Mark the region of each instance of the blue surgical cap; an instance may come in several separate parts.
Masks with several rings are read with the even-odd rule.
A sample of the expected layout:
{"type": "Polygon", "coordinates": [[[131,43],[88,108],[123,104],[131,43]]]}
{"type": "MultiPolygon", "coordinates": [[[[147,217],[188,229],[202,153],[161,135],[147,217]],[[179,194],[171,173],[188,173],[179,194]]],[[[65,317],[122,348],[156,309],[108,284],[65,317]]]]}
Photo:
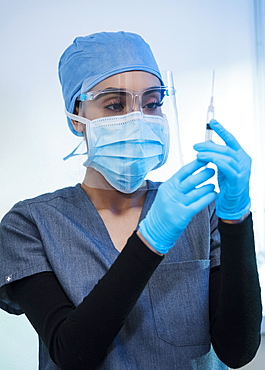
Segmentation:
{"type": "MultiPolygon", "coordinates": [[[[65,101],[65,107],[68,112],[73,113],[77,97],[81,94],[88,91],[97,84],[103,80],[113,75],[128,71],[136,70],[149,72],[157,77],[161,80],[161,76],[156,62],[149,46],[139,35],[132,33],[120,31],[121,32],[104,32],[92,34],[84,37],[77,37],[69,47],[65,51],[61,57],[59,63],[59,77],[62,87],[63,96],[65,101]]],[[[83,136],[83,134],[75,131],[70,119],[68,117],[68,124],[72,132],[78,136],[83,136]]]]}

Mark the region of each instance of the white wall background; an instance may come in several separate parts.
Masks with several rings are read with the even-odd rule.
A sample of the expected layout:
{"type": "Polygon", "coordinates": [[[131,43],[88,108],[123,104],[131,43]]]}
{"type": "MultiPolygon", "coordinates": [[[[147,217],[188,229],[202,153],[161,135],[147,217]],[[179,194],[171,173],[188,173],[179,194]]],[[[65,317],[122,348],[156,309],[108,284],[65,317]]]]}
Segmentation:
{"type": "MultiPolygon", "coordinates": [[[[247,152],[255,158],[253,83],[255,49],[252,0],[164,0],[135,0],[131,2],[118,0],[78,0],[47,0],[43,1],[25,0],[14,0],[10,2],[1,0],[0,5],[1,32],[0,37],[0,169],[1,173],[0,192],[0,219],[16,201],[82,181],[83,171],[80,160],[63,162],[62,158],[71,151],[78,141],[67,128],[57,71],[58,58],[76,36],[102,31],[115,31],[122,30],[139,33],[151,46],[161,69],[173,70],[176,87],[182,143],[185,163],[194,158],[193,143],[204,140],[205,119],[210,97],[212,72],[215,68],[215,102],[216,118],[230,131],[235,134],[247,152]]],[[[6,370],[37,370],[37,345],[36,336],[24,317],[12,317],[0,311],[0,368],[6,370]]],[[[253,185],[253,206],[259,202],[253,185]]],[[[265,247],[259,242],[258,248],[265,247]]]]}

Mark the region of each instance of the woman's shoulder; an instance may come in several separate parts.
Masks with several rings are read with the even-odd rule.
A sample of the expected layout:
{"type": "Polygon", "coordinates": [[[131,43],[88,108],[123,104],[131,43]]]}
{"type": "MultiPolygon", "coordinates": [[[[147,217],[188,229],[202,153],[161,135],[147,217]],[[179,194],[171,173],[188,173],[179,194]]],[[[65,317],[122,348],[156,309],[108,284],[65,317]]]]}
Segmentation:
{"type": "Polygon", "coordinates": [[[80,192],[82,193],[82,189],[80,184],[59,189],[54,191],[41,194],[34,197],[21,200],[14,204],[12,208],[3,216],[2,222],[7,220],[11,218],[16,215],[23,215],[25,216],[30,213],[30,209],[40,206],[42,207],[46,204],[47,205],[56,203],[57,205],[61,203],[62,205],[66,201],[73,200],[77,197],[80,192]]]}
{"type": "Polygon", "coordinates": [[[22,201],[28,204],[38,203],[43,202],[48,202],[58,198],[70,198],[74,197],[82,190],[80,184],[78,184],[74,186],[63,187],[65,188],[58,189],[54,191],[41,194],[35,197],[26,199],[22,201]]]}

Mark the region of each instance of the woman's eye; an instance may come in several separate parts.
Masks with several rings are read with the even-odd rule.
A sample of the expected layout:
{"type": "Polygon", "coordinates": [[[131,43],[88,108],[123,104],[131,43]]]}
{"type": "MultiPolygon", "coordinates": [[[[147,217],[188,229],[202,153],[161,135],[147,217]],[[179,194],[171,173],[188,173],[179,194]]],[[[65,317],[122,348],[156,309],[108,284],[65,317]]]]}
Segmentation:
{"type": "Polygon", "coordinates": [[[142,108],[147,109],[155,109],[162,106],[163,104],[163,102],[151,102],[147,104],[144,104],[146,105],[142,108]]]}
{"type": "Polygon", "coordinates": [[[122,103],[118,102],[112,102],[114,103],[110,103],[104,106],[106,107],[103,108],[115,111],[122,111],[124,108],[122,103]]]}

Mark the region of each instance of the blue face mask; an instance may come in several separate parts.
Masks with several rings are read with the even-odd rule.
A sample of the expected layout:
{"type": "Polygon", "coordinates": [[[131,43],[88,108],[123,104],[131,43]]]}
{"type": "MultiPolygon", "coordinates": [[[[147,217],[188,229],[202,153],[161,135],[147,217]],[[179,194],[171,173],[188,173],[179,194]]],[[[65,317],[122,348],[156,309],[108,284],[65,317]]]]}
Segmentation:
{"type": "Polygon", "coordinates": [[[147,173],[163,165],[167,159],[169,142],[169,132],[167,120],[165,115],[162,116],[144,115],[140,112],[134,112],[125,115],[99,118],[91,121],[82,117],[70,115],[72,119],[79,120],[86,125],[86,134],[88,145],[88,159],[85,161],[84,166],[93,168],[104,176],[104,177],[112,187],[124,193],[131,193],[137,190],[142,184],[147,173]]]}

